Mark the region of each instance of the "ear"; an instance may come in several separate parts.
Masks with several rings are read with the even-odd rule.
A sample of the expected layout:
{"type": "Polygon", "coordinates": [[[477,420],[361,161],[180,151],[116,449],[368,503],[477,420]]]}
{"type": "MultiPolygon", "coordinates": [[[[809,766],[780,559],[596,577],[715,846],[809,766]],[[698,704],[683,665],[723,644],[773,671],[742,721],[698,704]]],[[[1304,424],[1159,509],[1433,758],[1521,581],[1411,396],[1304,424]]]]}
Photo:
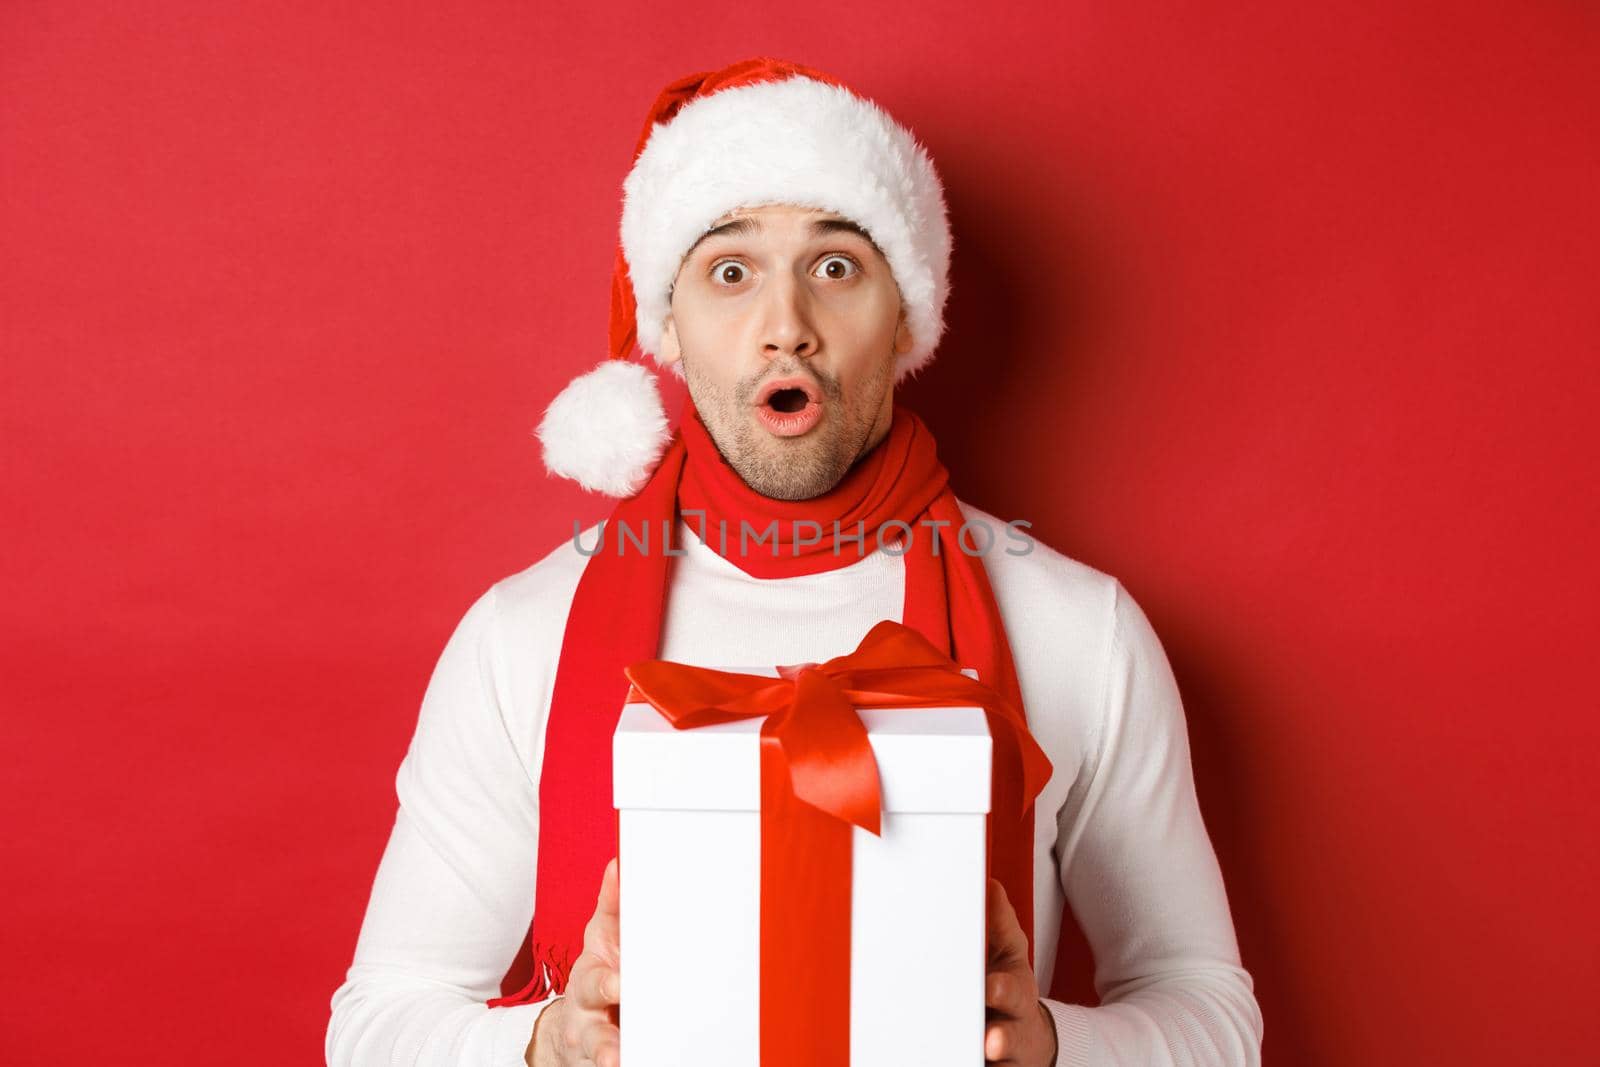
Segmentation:
{"type": "Polygon", "coordinates": [[[907,313],[904,305],[902,305],[895,335],[893,348],[897,355],[909,352],[913,344],[913,338],[910,330],[907,313]]]}
{"type": "Polygon", "coordinates": [[[679,361],[682,355],[681,345],[676,332],[675,322],[670,312],[665,320],[660,346],[661,350],[657,355],[657,361],[661,366],[666,367],[679,361]]]}

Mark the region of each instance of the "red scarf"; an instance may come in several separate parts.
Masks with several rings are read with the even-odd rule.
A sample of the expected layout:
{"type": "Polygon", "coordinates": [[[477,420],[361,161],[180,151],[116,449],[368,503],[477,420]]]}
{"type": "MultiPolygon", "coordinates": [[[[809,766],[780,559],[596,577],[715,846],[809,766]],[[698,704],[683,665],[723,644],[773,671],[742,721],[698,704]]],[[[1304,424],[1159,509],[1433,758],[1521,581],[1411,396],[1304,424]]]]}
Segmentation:
{"type": "MultiPolygon", "coordinates": [[[[656,656],[671,572],[662,539],[667,530],[678,553],[676,523],[680,515],[713,547],[746,573],[764,579],[814,573],[851,565],[884,544],[904,554],[907,582],[902,621],[1023,709],[1016,671],[982,558],[963,550],[956,539],[964,521],[930,431],[916,414],[896,403],[889,432],[829,493],[804,501],[777,501],[751,489],[721,455],[691,400],[658,468],[640,492],[618,503],[585,567],[568,614],[547,727],[540,782],[540,814],[535,911],[527,939],[489,1007],[539,1002],[564,991],[572,964],[582,952],[584,926],[593,915],[603,870],[617,851],[617,819],[612,803],[611,744],[617,718],[629,688],[624,667],[656,656]],[[752,532],[741,552],[741,523],[752,532]],[[767,529],[776,518],[776,549],[767,529]],[[840,549],[833,551],[836,521],[840,549]]],[[[996,789],[988,826],[990,873],[1002,882],[1033,952],[1033,807],[1019,808],[1013,790],[996,789]]]]}

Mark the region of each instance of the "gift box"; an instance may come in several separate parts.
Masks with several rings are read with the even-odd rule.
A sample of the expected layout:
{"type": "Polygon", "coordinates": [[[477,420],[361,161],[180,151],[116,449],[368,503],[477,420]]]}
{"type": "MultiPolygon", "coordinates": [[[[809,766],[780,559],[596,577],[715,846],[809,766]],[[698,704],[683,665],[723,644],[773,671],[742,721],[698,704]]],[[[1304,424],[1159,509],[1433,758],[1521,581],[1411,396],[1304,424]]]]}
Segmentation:
{"type": "MultiPolygon", "coordinates": [[[[763,798],[821,788],[853,758],[824,735],[853,729],[837,714],[809,737],[762,738],[763,716],[682,728],[633,688],[614,734],[613,775],[620,855],[621,1039],[628,1067],[773,1067],[774,1061],[845,1067],[837,1053],[847,1044],[850,1064],[971,1067],[983,1061],[987,812],[991,806],[992,739],[984,708],[974,705],[847,708],[864,729],[876,771],[877,834],[870,813],[858,813],[854,826],[793,799],[790,823],[769,821],[767,870],[780,885],[763,885],[763,798]],[[763,970],[784,988],[762,997],[763,970]],[[845,860],[815,858],[842,845],[845,860]],[[820,844],[835,825],[843,836],[820,844]],[[773,911],[763,924],[763,899],[773,911]]],[[[745,678],[791,677],[797,668],[727,668],[745,678]]],[[[851,773],[871,775],[858,761],[851,773]]]]}

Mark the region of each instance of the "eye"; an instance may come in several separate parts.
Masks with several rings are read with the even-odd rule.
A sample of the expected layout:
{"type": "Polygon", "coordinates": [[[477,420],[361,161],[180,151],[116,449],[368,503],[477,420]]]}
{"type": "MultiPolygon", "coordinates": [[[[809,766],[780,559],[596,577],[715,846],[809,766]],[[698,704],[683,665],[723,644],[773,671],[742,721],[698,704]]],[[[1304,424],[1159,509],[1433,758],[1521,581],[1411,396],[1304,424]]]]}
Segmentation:
{"type": "Polygon", "coordinates": [[[724,260],[712,265],[709,272],[717,284],[725,286],[737,285],[746,279],[748,272],[744,266],[736,261],[724,260]]]}
{"type": "Polygon", "coordinates": [[[833,280],[843,280],[850,277],[860,269],[853,259],[843,255],[835,254],[827,257],[822,263],[820,268],[826,277],[833,280]]]}

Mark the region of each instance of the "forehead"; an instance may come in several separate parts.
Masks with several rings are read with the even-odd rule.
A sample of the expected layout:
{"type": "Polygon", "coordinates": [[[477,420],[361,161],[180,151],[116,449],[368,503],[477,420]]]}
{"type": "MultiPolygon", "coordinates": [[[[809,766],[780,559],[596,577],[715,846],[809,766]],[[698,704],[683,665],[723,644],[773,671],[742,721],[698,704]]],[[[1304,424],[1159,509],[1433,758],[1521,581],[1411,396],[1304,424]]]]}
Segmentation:
{"type": "Polygon", "coordinates": [[[876,248],[876,243],[866,229],[852,220],[833,212],[802,205],[779,204],[736,208],[726,213],[713,222],[685,254],[685,259],[707,240],[720,237],[753,237],[769,231],[768,220],[776,224],[779,220],[792,219],[806,223],[807,234],[812,237],[846,234],[857,236],[876,248]]]}
{"type": "Polygon", "coordinates": [[[791,217],[823,219],[844,219],[834,212],[804,204],[788,203],[770,203],[737,207],[730,210],[711,223],[713,227],[738,218],[750,218],[761,220],[772,218],[791,217]]]}

